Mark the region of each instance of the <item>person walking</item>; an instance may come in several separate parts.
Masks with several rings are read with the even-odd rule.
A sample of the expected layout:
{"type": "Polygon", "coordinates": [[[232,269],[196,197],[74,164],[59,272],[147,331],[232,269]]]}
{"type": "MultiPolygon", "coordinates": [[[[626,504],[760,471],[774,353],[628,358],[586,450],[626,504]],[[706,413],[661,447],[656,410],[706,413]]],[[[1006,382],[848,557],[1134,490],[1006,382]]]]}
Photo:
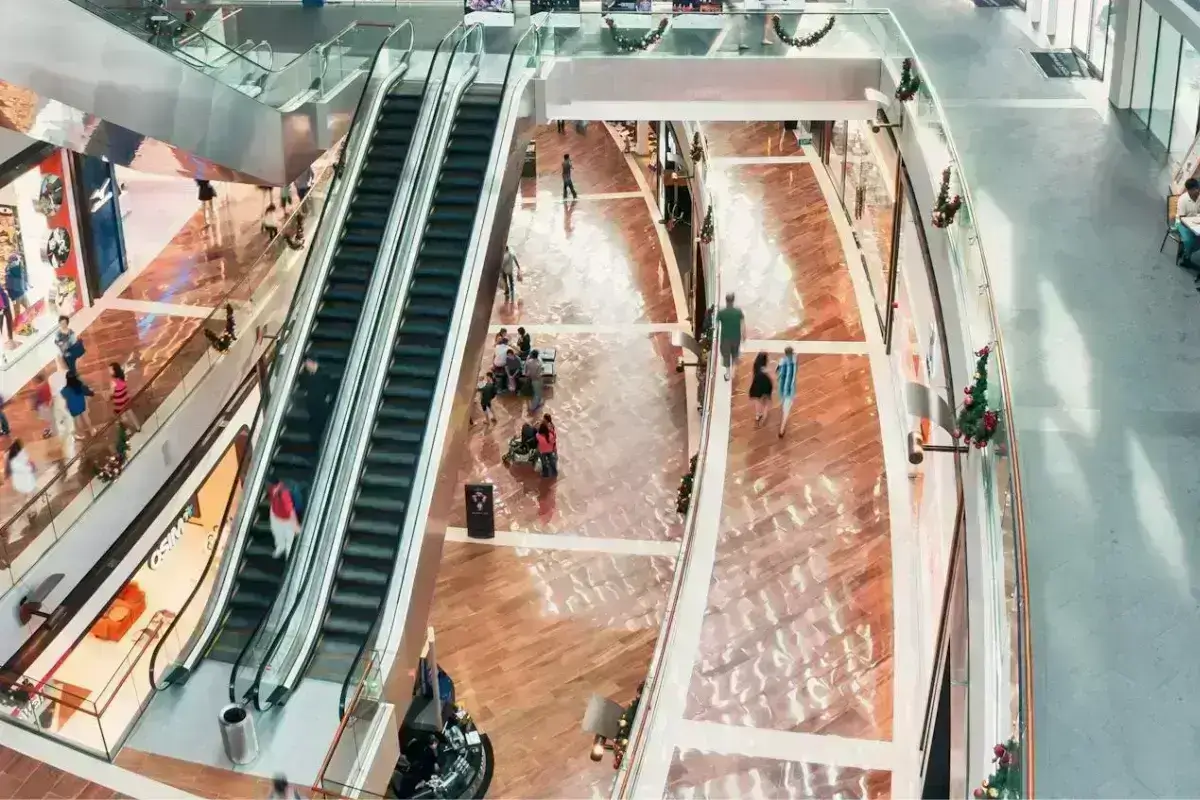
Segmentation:
{"type": "Polygon", "coordinates": [[[75,439],[80,440],[85,438],[82,431],[86,430],[89,435],[93,431],[87,405],[87,398],[94,396],[94,392],[82,382],[77,373],[68,371],[65,376],[65,384],[61,391],[61,395],[66,405],[66,409],[71,418],[71,429],[75,439]]]}
{"type": "Polygon", "coordinates": [[[288,779],[283,773],[277,773],[272,780],[272,788],[267,800],[301,800],[301,796],[296,789],[290,786],[288,779]]]}
{"type": "Polygon", "coordinates": [[[297,382],[304,394],[304,403],[308,418],[308,433],[314,450],[320,450],[336,390],[333,380],[326,371],[321,370],[317,361],[308,357],[304,362],[297,382]]]}
{"type": "Polygon", "coordinates": [[[201,179],[195,179],[198,189],[198,199],[202,208],[205,229],[212,226],[216,223],[216,214],[214,205],[214,201],[217,195],[214,188],[209,180],[201,179]]]}
{"type": "Polygon", "coordinates": [[[796,378],[797,362],[793,347],[788,346],[776,367],[776,381],[781,403],[781,417],[778,437],[782,438],[785,434],[788,419],[794,400],[796,389],[796,378]]]}
{"type": "Polygon", "coordinates": [[[86,349],[82,339],[71,329],[69,317],[62,315],[58,319],[58,328],[54,337],[55,344],[65,363],[67,372],[75,372],[78,360],[85,354],[86,349]]]}
{"type": "Polygon", "coordinates": [[[113,412],[115,417],[135,433],[141,432],[140,422],[132,408],[132,402],[129,392],[125,370],[118,362],[112,362],[109,366],[111,378],[113,412]]]}
{"type": "Polygon", "coordinates": [[[557,438],[553,425],[544,418],[538,429],[536,438],[541,466],[541,473],[543,478],[557,478],[558,474],[557,467],[557,438]]]}
{"type": "Polygon", "coordinates": [[[51,385],[43,374],[39,373],[33,379],[34,390],[32,403],[35,414],[41,421],[43,425],[42,439],[48,439],[52,436],[53,414],[53,397],[51,385]]]}
{"type": "Polygon", "coordinates": [[[577,199],[578,195],[573,182],[573,165],[569,153],[564,153],[562,164],[563,200],[567,200],[568,191],[573,199],[577,199]]]}
{"type": "Polygon", "coordinates": [[[301,526],[296,507],[291,491],[283,480],[275,480],[268,489],[270,525],[274,544],[273,557],[277,559],[289,557],[294,540],[301,530],[301,526]]]}
{"type": "Polygon", "coordinates": [[[521,272],[521,267],[510,247],[506,246],[501,263],[501,280],[504,290],[506,303],[512,303],[515,299],[515,281],[520,280],[521,272]]]}
{"type": "Polygon", "coordinates": [[[543,405],[544,379],[544,369],[537,350],[531,350],[524,364],[524,376],[530,387],[531,397],[528,411],[531,415],[537,412],[543,405]]]}
{"type": "MultiPolygon", "coordinates": [[[[20,503],[24,504],[27,500],[37,489],[37,478],[36,467],[20,439],[16,439],[9,445],[5,465],[5,475],[12,483],[14,489],[24,498],[20,503]]],[[[36,521],[36,513],[30,509],[28,516],[28,521],[31,528],[36,521]]]]}
{"type": "Polygon", "coordinates": [[[761,425],[765,419],[771,398],[773,387],[771,379],[767,373],[768,359],[766,352],[761,352],[756,356],[753,366],[753,374],[748,393],[754,404],[755,410],[755,420],[756,426],[761,425]]]}
{"type": "Polygon", "coordinates": [[[735,294],[731,292],[725,296],[726,305],[717,314],[719,349],[725,371],[724,376],[727,381],[731,380],[733,371],[739,356],[741,344],[745,337],[745,321],[743,312],[735,305],[735,294]]]}
{"type": "Polygon", "coordinates": [[[485,423],[496,423],[496,417],[492,406],[496,393],[496,388],[494,380],[486,374],[481,374],[478,379],[477,388],[481,408],[484,414],[485,423]]]}

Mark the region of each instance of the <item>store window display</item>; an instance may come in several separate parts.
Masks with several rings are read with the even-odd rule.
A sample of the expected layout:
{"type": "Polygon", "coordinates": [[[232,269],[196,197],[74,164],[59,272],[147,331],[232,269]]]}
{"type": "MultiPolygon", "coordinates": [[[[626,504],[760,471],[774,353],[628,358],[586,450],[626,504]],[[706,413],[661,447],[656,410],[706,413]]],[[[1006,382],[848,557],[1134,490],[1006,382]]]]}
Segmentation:
{"type": "Polygon", "coordinates": [[[29,348],[51,334],[59,317],[74,315],[86,301],[80,290],[76,219],[66,184],[67,178],[66,155],[59,151],[0,189],[0,263],[3,269],[0,302],[3,307],[0,319],[0,366],[14,362],[29,348]]]}
{"type": "Polygon", "coordinates": [[[851,120],[847,126],[845,193],[844,202],[859,240],[866,263],[868,276],[881,326],[886,316],[889,276],[891,268],[891,251],[898,156],[888,131],[873,132],[869,123],[851,120]]]}

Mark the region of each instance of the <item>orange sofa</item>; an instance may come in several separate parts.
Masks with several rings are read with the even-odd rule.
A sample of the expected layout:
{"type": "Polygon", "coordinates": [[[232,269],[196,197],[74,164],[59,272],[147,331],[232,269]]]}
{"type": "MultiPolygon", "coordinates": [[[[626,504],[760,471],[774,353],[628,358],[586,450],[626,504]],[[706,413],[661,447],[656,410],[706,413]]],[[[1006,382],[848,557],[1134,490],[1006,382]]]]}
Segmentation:
{"type": "Polygon", "coordinates": [[[146,610],[146,600],[144,592],[134,580],[123,588],[91,629],[91,634],[100,640],[118,641],[123,637],[146,610]]]}

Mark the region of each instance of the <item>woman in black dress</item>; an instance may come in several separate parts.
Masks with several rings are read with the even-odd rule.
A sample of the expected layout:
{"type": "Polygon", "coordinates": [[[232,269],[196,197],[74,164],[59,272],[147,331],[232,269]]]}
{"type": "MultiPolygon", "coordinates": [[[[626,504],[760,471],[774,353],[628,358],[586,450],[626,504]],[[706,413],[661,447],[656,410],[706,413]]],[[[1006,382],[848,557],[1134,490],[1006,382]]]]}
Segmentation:
{"type": "Polygon", "coordinates": [[[755,405],[756,425],[760,425],[765,418],[769,407],[773,388],[773,382],[767,372],[768,356],[761,351],[756,357],[753,366],[753,375],[748,393],[755,405]]]}
{"type": "Polygon", "coordinates": [[[205,224],[206,227],[211,226],[215,221],[216,216],[213,201],[216,196],[216,192],[210,181],[203,179],[195,179],[198,189],[198,199],[202,207],[205,224]]]}

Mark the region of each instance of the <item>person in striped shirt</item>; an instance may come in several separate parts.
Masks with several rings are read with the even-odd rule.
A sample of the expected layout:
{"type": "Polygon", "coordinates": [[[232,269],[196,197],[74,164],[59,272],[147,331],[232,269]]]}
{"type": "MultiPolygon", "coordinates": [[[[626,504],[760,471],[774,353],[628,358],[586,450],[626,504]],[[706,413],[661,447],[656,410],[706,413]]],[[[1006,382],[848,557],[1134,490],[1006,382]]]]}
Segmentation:
{"type": "Polygon", "coordinates": [[[789,346],[785,348],[784,354],[777,364],[776,371],[777,375],[776,384],[781,404],[781,418],[779,432],[780,439],[784,436],[788,419],[795,395],[797,362],[793,348],[789,346]]]}
{"type": "Polygon", "coordinates": [[[140,432],[141,428],[140,423],[131,407],[131,399],[124,369],[118,362],[111,362],[110,367],[113,411],[115,416],[135,433],[140,432]]]}

